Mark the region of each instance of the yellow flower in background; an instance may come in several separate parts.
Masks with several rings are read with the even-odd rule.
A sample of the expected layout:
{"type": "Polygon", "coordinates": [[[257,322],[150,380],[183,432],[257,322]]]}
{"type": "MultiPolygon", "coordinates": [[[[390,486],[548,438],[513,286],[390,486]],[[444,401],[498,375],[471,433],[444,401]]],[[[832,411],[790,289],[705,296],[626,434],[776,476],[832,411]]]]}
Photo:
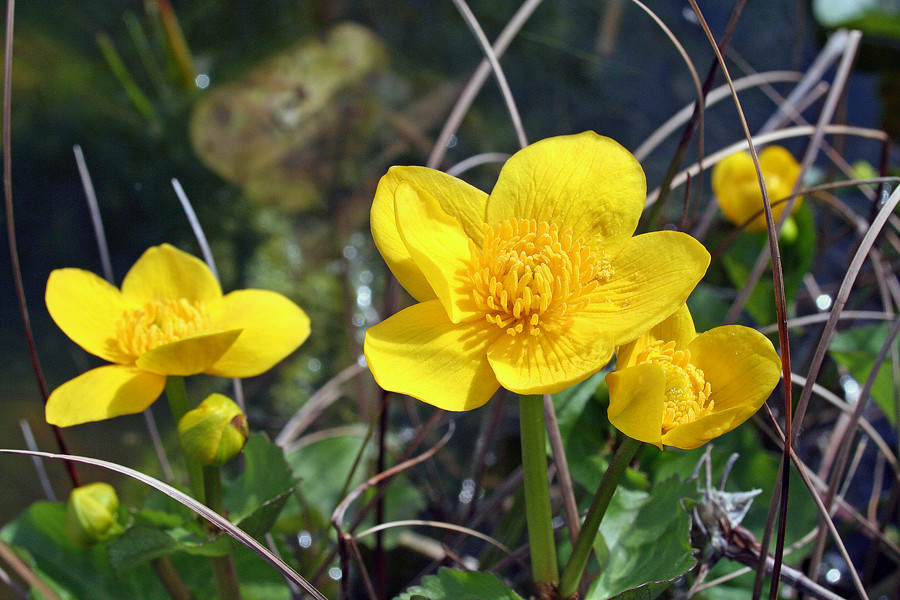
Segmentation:
{"type": "Polygon", "coordinates": [[[695,448],[737,427],[760,408],[780,380],[781,362],[771,342],[756,330],[737,325],[718,327],[697,336],[689,310],[686,305],[638,339],[618,349],[617,371],[606,376],[610,397],[608,413],[611,423],[629,437],[659,446],[667,445],[685,449],[695,448]]]}
{"type": "MultiPolygon", "coordinates": [[[[765,215],[759,212],[763,210],[763,201],[756,171],[749,152],[738,152],[722,160],[714,166],[712,176],[712,188],[720,207],[727,218],[736,225],[741,226],[758,213],[756,217],[745,226],[747,231],[756,232],[766,230],[765,215]]],[[[760,166],[772,207],[774,219],[777,223],[788,202],[774,203],[786,198],[791,194],[800,174],[801,167],[790,152],[780,146],[767,146],[758,154],[760,166]]],[[[800,207],[800,197],[794,203],[793,211],[800,207]]]]}
{"type": "Polygon", "coordinates": [[[371,213],[374,242],[395,276],[418,302],[367,330],[364,353],[375,379],[386,390],[406,394],[447,410],[469,410],[483,405],[500,386],[521,394],[555,393],[586,378],[608,362],[615,347],[633,340],[679,308],[705,273],[710,255],[698,241],[683,233],[664,231],[632,237],[644,205],[646,188],[643,170],[631,154],[613,140],[591,132],[542,140],[516,153],[504,166],[490,195],[442,172],[420,167],[394,167],[380,180],[371,213]]]}
{"type": "Polygon", "coordinates": [[[91,272],[72,268],[54,270],[49,277],[45,298],[50,315],[66,335],[90,353],[114,364],[93,369],[60,386],[51,394],[46,407],[46,421],[57,426],[68,426],[143,411],[161,395],[168,375],[183,376],[204,373],[230,378],[255,376],[267,370],[296,349],[309,335],[309,319],[305,313],[285,296],[266,290],[240,290],[224,295],[217,281],[203,261],[166,244],[148,249],[126,274],[120,290],[91,272]]]}

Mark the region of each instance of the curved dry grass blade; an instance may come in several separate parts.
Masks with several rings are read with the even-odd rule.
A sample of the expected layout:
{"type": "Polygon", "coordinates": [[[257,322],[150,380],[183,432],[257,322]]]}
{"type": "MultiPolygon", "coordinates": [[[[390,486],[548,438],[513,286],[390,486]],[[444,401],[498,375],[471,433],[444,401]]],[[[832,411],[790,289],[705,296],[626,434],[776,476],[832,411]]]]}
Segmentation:
{"type": "Polygon", "coordinates": [[[800,83],[794,88],[780,107],[766,122],[760,129],[760,133],[774,130],[788,116],[791,108],[797,105],[799,100],[807,94],[816,85],[821,81],[826,71],[838,57],[844,54],[849,41],[849,30],[841,29],[831,35],[823,48],[808,69],[800,83]]]}
{"type": "MultiPolygon", "coordinates": [[[[876,445],[893,470],[895,477],[900,478],[900,462],[891,448],[871,423],[863,417],[859,422],[860,426],[876,445]]],[[[847,402],[826,388],[818,384],[812,383],[812,392],[845,413],[851,413],[853,409],[847,402]]],[[[804,387],[808,385],[808,380],[799,374],[792,373],[791,376],[793,382],[797,385],[804,387]]]]}
{"type": "MultiPolygon", "coordinates": [[[[829,317],[822,334],[808,372],[808,380],[816,381],[822,365],[830,342],[836,328],[837,323],[843,308],[846,304],[863,262],[866,258],[875,241],[894,209],[900,201],[900,188],[897,188],[890,196],[882,207],[863,238],[855,254],[847,268],[846,274],[836,295],[829,317]]],[[[795,417],[798,425],[802,423],[809,401],[811,389],[805,388],[798,401],[795,417]]]]}
{"type": "MultiPolygon", "coordinates": [[[[805,137],[814,135],[816,128],[812,126],[796,126],[768,133],[755,135],[751,138],[754,145],[762,145],[781,140],[797,137],[805,137]]],[[[837,135],[848,135],[881,141],[889,140],[889,136],[883,131],[869,128],[839,125],[829,125],[824,128],[826,134],[837,135]]],[[[749,151],[749,146],[746,139],[730,145],[704,158],[704,168],[708,168],[728,156],[740,151],[749,151]]],[[[700,166],[696,163],[681,171],[673,180],[672,187],[676,187],[685,183],[688,176],[695,176],[700,170],[700,166]]],[[[656,202],[660,192],[658,188],[649,193],[646,204],[648,206],[656,202]]]]}
{"type": "MultiPolygon", "coordinates": [[[[684,107],[659,127],[635,150],[634,155],[638,161],[642,161],[654,151],[665,139],[688,121],[693,113],[695,104],[693,102],[684,107]]],[[[791,71],[773,71],[764,73],[749,75],[734,81],[735,89],[739,91],[778,82],[796,82],[802,80],[802,73],[791,71]]],[[[705,101],[705,107],[708,108],[726,98],[730,98],[730,89],[727,84],[711,90],[705,101]]]]}
{"type": "Polygon", "coordinates": [[[131,477],[163,493],[187,507],[247,547],[279,571],[282,575],[301,587],[316,600],[327,600],[327,598],[279,557],[275,555],[265,546],[221,515],[190,496],[159,480],[135,470],[115,463],[88,457],[0,448],[0,453],[37,456],[54,459],[67,460],[100,467],[131,477]]]}
{"type": "Polygon", "coordinates": [[[59,596],[55,594],[15,552],[4,542],[0,539],[0,558],[5,562],[31,587],[37,590],[49,600],[60,600],[59,596]]]}
{"type": "MultiPolygon", "coordinates": [[[[15,230],[11,174],[11,85],[15,0],[8,0],[7,5],[4,56],[3,99],[2,130],[3,174],[6,226],[12,271],[17,301],[25,335],[29,355],[42,399],[45,405],[49,396],[49,392],[38,355],[30,320],[19,259],[15,230]]],[[[65,455],[69,453],[60,428],[51,425],[59,450],[65,455]]],[[[65,466],[74,487],[80,486],[80,479],[73,463],[66,461],[65,466]]]]}
{"type": "MultiPolygon", "coordinates": [[[[816,157],[824,139],[826,125],[830,123],[834,115],[838,102],[843,95],[861,37],[861,31],[851,31],[847,39],[847,45],[829,94],[823,107],[812,138],[801,163],[801,172],[791,193],[796,193],[802,183],[805,174],[810,168],[816,157]]],[[[747,283],[739,293],[725,319],[726,323],[734,322],[744,307],[752,291],[761,277],[766,267],[769,257],[764,247],[748,278],[747,283]]],[[[791,213],[796,200],[792,199],[784,209],[774,230],[776,235],[781,231],[781,227],[791,213]]]]}
{"type": "MultiPolygon", "coordinates": [[[[779,583],[783,555],[789,482],[789,461],[791,453],[792,427],[790,346],[787,325],[786,304],[783,275],[778,242],[778,228],[775,223],[768,193],[750,131],[739,99],[733,88],[733,83],[723,56],[707,23],[695,0],[688,0],[716,55],[728,83],[732,90],[732,95],[756,171],[764,205],[768,237],[768,247],[771,259],[776,310],[779,327],[779,343],[781,352],[785,406],[785,428],[787,432],[781,468],[781,486],[779,518],[776,548],[772,570],[772,586],[770,590],[770,599],[774,600],[779,583]]],[[[754,599],[759,598],[759,590],[766,567],[764,558],[761,558],[754,588],[754,599]]],[[[762,542],[761,557],[768,556],[769,518],[762,542]]],[[[786,217],[786,212],[779,221],[779,226],[786,217]]],[[[789,210],[794,201],[790,201],[786,210],[789,210]]],[[[726,317],[726,323],[730,322],[726,317]]]]}
{"type": "Polygon", "coordinates": [[[528,145],[527,137],[513,96],[497,56],[494,52],[492,47],[478,21],[465,0],[452,0],[480,45],[490,65],[499,86],[517,137],[521,149],[528,145]]]}
{"type": "Polygon", "coordinates": [[[73,148],[78,170],[88,207],[101,261],[102,271],[107,282],[114,284],[114,279],[110,256],[101,215],[94,186],[80,145],[76,144],[73,148]]]}
{"type": "MultiPolygon", "coordinates": [[[[683,131],[663,179],[659,200],[651,209],[645,223],[651,227],[657,222],[663,206],[671,190],[671,183],[684,159],[695,129],[698,131],[697,142],[698,163],[702,165],[704,152],[705,99],[712,85],[716,69],[715,60],[708,70],[706,80],[701,84],[696,70],[687,53],[679,41],[658,16],[654,13],[639,0],[631,1],[645,11],[664,32],[676,47],[690,70],[697,94],[691,117],[683,131]]],[[[727,45],[746,0],[738,0],[734,8],[721,44],[723,48],[727,45]]],[[[688,209],[689,195],[686,193],[685,213],[688,209]]]]}
{"type": "MultiPolygon", "coordinates": [[[[43,462],[39,457],[33,456],[32,460],[40,483],[47,499],[52,502],[57,500],[55,493],[50,482],[50,480],[43,462]]],[[[26,419],[20,419],[19,423],[27,448],[32,451],[39,451],[38,447],[29,423],[26,419]]]]}
{"type": "Polygon", "coordinates": [[[508,555],[512,554],[511,550],[499,541],[487,535],[475,530],[455,524],[436,521],[411,519],[413,520],[403,520],[384,523],[365,530],[354,535],[354,539],[359,539],[374,533],[397,527],[414,526],[423,526],[460,532],[468,536],[477,538],[493,545],[508,555]]]}
{"type": "MultiPolygon", "coordinates": [[[[73,148],[77,166],[93,227],[104,278],[109,283],[115,286],[113,270],[102,218],[95,190],[82,149],[77,143],[73,148]]],[[[157,425],[151,409],[147,408],[142,412],[151,442],[167,482],[171,483],[174,479],[174,475],[164,449],[157,425]]]]}
{"type": "MultiPolygon", "coordinates": [[[[171,183],[188,220],[202,253],[205,262],[213,274],[216,280],[221,282],[213,254],[209,245],[201,224],[183,188],[180,183],[176,178],[172,178],[171,183]]],[[[243,384],[239,378],[232,378],[234,394],[234,399],[243,412],[245,405],[243,390],[243,384]]]]}
{"type": "MultiPolygon", "coordinates": [[[[825,510],[816,486],[813,480],[815,476],[797,455],[795,451],[791,450],[791,460],[795,466],[797,471],[831,534],[840,555],[846,561],[854,586],[859,597],[865,600],[869,599],[838,530],[830,516],[825,510]]],[[[783,445],[785,438],[784,434],[768,405],[764,405],[772,430],[774,441],[783,445]]],[[[761,554],[761,557],[765,557],[767,554],[761,554]]],[[[776,485],[782,482],[777,480],[776,485]]]]}
{"type": "MultiPolygon", "coordinates": [[[[871,311],[842,311],[839,320],[865,320],[888,321],[892,320],[896,315],[887,312],[871,311]]],[[[788,327],[792,329],[801,327],[820,322],[827,321],[830,317],[830,312],[823,312],[790,319],[788,321],[788,327]]],[[[761,333],[766,334],[777,332],[777,324],[767,326],[758,328],[761,333]]]]}
{"type": "Polygon", "coordinates": [[[491,163],[503,163],[509,159],[511,155],[506,153],[490,152],[472,156],[454,165],[446,170],[447,174],[457,177],[466,171],[479,165],[491,163]]]}
{"type": "MultiPolygon", "coordinates": [[[[465,87],[447,119],[437,139],[425,166],[436,169],[443,161],[449,140],[458,130],[465,115],[490,74],[492,69],[489,60],[484,58],[465,87]]],[[[527,20],[540,4],[542,0],[526,0],[520,7],[501,32],[493,46],[493,53],[499,59],[527,20]]]]}
{"type": "Polygon", "coordinates": [[[288,421],[279,433],[275,440],[276,445],[285,447],[298,438],[313,421],[329,406],[341,396],[340,388],[343,384],[366,370],[366,367],[358,363],[354,363],[342,370],[316,391],[288,421]]]}
{"type": "Polygon", "coordinates": [[[342,524],[346,511],[352,502],[362,494],[365,490],[391,478],[399,473],[424,461],[436,454],[451,438],[455,430],[455,425],[451,420],[448,424],[448,431],[434,446],[421,454],[398,464],[383,472],[376,474],[357,486],[346,495],[334,510],[331,520],[339,534],[343,534],[342,524]]]}
{"type": "MultiPolygon", "coordinates": [[[[847,427],[837,443],[839,449],[837,458],[832,468],[823,504],[830,515],[837,491],[844,474],[844,470],[849,456],[851,446],[850,442],[856,433],[859,422],[878,373],[893,345],[895,339],[900,331],[900,319],[896,319],[885,341],[876,357],[865,383],[855,404],[854,409],[847,427]]],[[[810,560],[810,572],[817,573],[824,553],[826,540],[823,530],[817,538],[810,560]]]]}
{"type": "Polygon", "coordinates": [[[551,395],[543,394],[543,400],[546,428],[549,442],[551,446],[554,465],[556,466],[562,495],[566,525],[572,544],[578,538],[580,531],[580,520],[572,482],[553,401],[551,395]]]}

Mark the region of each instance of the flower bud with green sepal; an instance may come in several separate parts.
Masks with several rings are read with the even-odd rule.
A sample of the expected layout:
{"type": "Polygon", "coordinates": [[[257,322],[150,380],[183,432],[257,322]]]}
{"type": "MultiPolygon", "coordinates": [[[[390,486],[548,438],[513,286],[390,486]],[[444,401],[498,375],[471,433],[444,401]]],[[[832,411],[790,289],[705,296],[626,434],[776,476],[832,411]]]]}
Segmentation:
{"type": "Polygon", "coordinates": [[[67,506],[66,528],[71,540],[78,546],[88,546],[106,539],[111,536],[123,532],[117,521],[117,515],[119,507],[119,502],[114,488],[106,483],[98,482],[75,488],[70,494],[67,506]]]}
{"type": "Polygon", "coordinates": [[[237,404],[223,394],[212,394],[196,408],[186,413],[179,422],[178,429],[182,447],[189,459],[204,466],[220,466],[240,453],[246,442],[248,435],[248,426],[246,416],[237,404]]]}

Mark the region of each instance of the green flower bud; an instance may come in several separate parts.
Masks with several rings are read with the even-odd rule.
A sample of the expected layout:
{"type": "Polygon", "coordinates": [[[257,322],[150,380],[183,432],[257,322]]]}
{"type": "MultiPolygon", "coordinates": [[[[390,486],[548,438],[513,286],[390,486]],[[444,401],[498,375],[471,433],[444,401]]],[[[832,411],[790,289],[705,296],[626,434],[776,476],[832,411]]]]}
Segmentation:
{"type": "Polygon", "coordinates": [[[204,466],[220,466],[240,453],[248,438],[248,426],[246,416],[232,400],[221,394],[212,394],[196,408],[186,413],[179,422],[178,430],[182,446],[188,459],[204,466]]]}
{"type": "Polygon", "coordinates": [[[70,538],[78,546],[88,546],[94,544],[122,531],[121,527],[116,522],[119,506],[119,502],[114,488],[106,483],[98,482],[75,488],[70,494],[67,506],[66,528],[70,538]]]}

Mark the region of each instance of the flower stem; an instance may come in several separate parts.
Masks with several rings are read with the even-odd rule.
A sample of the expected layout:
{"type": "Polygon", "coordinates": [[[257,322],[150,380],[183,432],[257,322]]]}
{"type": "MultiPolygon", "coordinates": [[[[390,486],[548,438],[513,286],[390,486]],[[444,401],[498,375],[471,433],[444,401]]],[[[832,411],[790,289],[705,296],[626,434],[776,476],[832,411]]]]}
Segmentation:
{"type": "MultiPolygon", "coordinates": [[[[182,376],[168,376],[165,388],[166,394],[176,427],[181,418],[189,411],[189,405],[184,380],[182,376]]],[[[203,476],[201,466],[185,456],[191,489],[194,497],[198,500],[205,503],[203,476]]]]}
{"type": "Polygon", "coordinates": [[[521,395],[519,399],[523,471],[527,521],[533,577],[539,588],[555,587],[559,579],[551,510],[545,436],[545,421],[542,397],[521,395]]]}
{"type": "Polygon", "coordinates": [[[161,556],[151,561],[152,568],[161,581],[169,596],[174,600],[194,600],[191,594],[168,556],[161,556]]]}
{"type": "Polygon", "coordinates": [[[577,592],[579,582],[586,567],[592,547],[604,515],[608,507],[613,494],[627,466],[643,443],[628,437],[627,436],[616,451],[602,479],[573,548],[572,554],[563,572],[560,587],[560,594],[562,598],[569,598],[577,592]]]}
{"type": "MultiPolygon", "coordinates": [[[[219,592],[219,597],[223,600],[240,600],[241,596],[235,566],[231,553],[220,556],[215,556],[211,558],[213,569],[219,592]]],[[[220,471],[217,466],[202,467],[202,475],[206,506],[223,515],[220,471]]]]}

